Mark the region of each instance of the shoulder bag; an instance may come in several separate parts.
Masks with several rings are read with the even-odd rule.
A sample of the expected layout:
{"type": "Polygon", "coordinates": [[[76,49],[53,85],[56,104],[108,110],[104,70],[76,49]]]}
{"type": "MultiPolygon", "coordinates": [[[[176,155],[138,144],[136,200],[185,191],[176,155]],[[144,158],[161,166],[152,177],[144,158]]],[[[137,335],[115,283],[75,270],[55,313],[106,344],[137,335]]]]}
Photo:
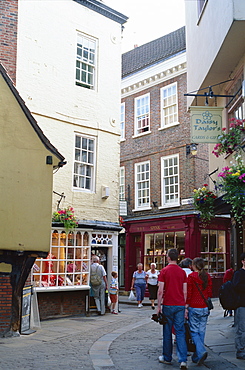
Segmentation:
{"type": "Polygon", "coordinates": [[[205,299],[205,298],[197,283],[196,282],[195,280],[194,282],[195,284],[199,291],[199,292],[204,300],[209,310],[213,309],[214,308],[213,305],[212,301],[210,297],[207,299],[205,299]]]}

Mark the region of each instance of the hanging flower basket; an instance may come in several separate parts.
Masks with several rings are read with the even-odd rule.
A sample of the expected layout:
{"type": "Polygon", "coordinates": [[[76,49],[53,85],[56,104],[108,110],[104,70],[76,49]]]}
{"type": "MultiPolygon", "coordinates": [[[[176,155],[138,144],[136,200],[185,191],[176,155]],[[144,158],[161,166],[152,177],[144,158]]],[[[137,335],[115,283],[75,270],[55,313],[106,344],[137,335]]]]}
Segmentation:
{"type": "Polygon", "coordinates": [[[214,211],[214,201],[217,197],[214,193],[208,189],[208,184],[204,184],[202,188],[195,189],[193,190],[194,194],[194,203],[195,209],[199,211],[200,215],[201,221],[206,223],[211,221],[214,217],[215,216],[214,211]]]}
{"type": "Polygon", "coordinates": [[[219,185],[218,183],[220,189],[224,194],[223,198],[227,203],[231,204],[232,209],[231,211],[234,218],[240,224],[245,216],[245,166],[242,161],[243,160],[238,160],[237,164],[230,166],[224,167],[218,175],[219,179],[219,185]]]}
{"type": "Polygon", "coordinates": [[[233,151],[238,150],[238,152],[241,148],[241,144],[243,141],[245,137],[245,129],[243,126],[243,122],[244,124],[245,120],[240,120],[233,118],[230,121],[229,129],[227,133],[225,128],[222,129],[222,134],[217,137],[218,141],[218,142],[215,146],[213,151],[211,152],[217,157],[218,157],[223,154],[231,154],[233,151]]]}
{"type": "Polygon", "coordinates": [[[78,225],[78,223],[74,215],[74,209],[70,206],[62,210],[58,210],[58,211],[53,213],[52,220],[52,222],[58,222],[63,223],[66,230],[67,231],[71,230],[77,227],[78,225]]]}

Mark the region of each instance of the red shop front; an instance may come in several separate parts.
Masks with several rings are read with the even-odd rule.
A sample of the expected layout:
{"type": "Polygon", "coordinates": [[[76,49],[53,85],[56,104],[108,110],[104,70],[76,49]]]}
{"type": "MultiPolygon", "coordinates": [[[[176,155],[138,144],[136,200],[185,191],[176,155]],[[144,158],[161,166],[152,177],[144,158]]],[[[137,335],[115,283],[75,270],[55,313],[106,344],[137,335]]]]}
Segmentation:
{"type": "Polygon", "coordinates": [[[222,283],[223,275],[226,269],[230,267],[230,227],[231,223],[229,218],[221,217],[216,217],[209,225],[203,225],[200,221],[196,214],[186,214],[170,216],[163,215],[158,217],[138,218],[128,219],[124,220],[124,226],[126,234],[125,259],[125,290],[129,292],[133,273],[136,269],[139,262],[143,264],[145,272],[150,268],[150,263],[155,262],[158,270],[162,269],[167,264],[166,257],[168,249],[173,248],[177,248],[179,252],[179,261],[187,257],[191,258],[200,257],[204,258],[206,263],[205,268],[210,273],[213,278],[213,296],[217,296],[219,287],[222,283]]]}

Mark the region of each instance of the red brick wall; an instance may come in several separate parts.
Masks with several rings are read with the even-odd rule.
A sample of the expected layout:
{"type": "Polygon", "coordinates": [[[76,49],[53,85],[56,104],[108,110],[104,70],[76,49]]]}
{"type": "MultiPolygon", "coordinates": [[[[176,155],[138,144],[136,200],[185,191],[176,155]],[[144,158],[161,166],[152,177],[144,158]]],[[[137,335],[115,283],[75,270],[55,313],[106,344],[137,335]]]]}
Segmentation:
{"type": "Polygon", "coordinates": [[[9,75],[15,84],[16,81],[16,65],[17,43],[17,34],[18,12],[18,0],[0,0],[0,61],[6,69],[9,75]]]}
{"type": "Polygon", "coordinates": [[[40,319],[41,320],[56,316],[74,315],[83,314],[85,313],[85,306],[86,296],[88,293],[88,291],[79,291],[69,291],[47,292],[41,292],[37,293],[38,302],[40,319]]]}
{"type": "Polygon", "coordinates": [[[12,299],[12,288],[10,282],[10,276],[0,276],[0,337],[10,326],[11,319],[12,299]]]}
{"type": "MultiPolygon", "coordinates": [[[[198,157],[203,159],[194,158],[190,155],[186,156],[186,144],[190,144],[190,116],[187,110],[186,97],[183,95],[187,92],[186,77],[186,72],[181,75],[176,77],[122,99],[125,104],[125,140],[121,144],[121,166],[125,166],[125,183],[126,199],[129,204],[128,193],[128,184],[130,187],[130,203],[128,209],[128,216],[137,216],[151,214],[165,213],[173,210],[169,208],[159,210],[158,207],[161,206],[161,157],[179,153],[180,189],[180,193],[181,199],[189,198],[193,196],[193,189],[202,185],[209,180],[207,179],[208,169],[208,162],[204,160],[208,158],[208,144],[198,144],[198,157]],[[135,206],[134,195],[135,182],[134,163],[141,162],[150,160],[150,197],[151,201],[157,202],[157,206],[148,211],[142,211],[132,212],[135,206]],[[158,130],[161,126],[161,114],[160,89],[164,86],[174,83],[177,82],[178,94],[178,111],[180,124],[163,130],[158,130]],[[134,98],[150,92],[150,129],[151,133],[137,138],[133,138],[134,132],[134,98]]],[[[187,210],[191,206],[180,206],[178,210],[187,210]]]]}

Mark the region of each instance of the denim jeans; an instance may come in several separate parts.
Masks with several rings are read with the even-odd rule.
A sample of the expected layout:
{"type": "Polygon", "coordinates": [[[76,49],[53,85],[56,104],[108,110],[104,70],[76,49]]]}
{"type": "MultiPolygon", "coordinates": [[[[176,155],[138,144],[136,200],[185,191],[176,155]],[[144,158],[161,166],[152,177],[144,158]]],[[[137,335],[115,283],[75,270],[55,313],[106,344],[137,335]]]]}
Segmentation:
{"type": "Polygon", "coordinates": [[[139,284],[135,283],[134,288],[135,286],[136,293],[136,297],[137,301],[143,301],[145,293],[146,288],[146,284],[139,284]]]}
{"type": "Polygon", "coordinates": [[[164,360],[168,362],[172,362],[172,349],[173,345],[172,340],[172,327],[174,326],[176,337],[177,353],[179,362],[187,362],[187,347],[185,337],[184,320],[185,306],[171,306],[163,305],[162,311],[165,315],[167,317],[168,323],[163,326],[163,352],[164,360]]]}
{"type": "Polygon", "coordinates": [[[197,363],[201,358],[206,351],[206,349],[204,345],[204,341],[206,329],[207,320],[209,315],[209,311],[207,307],[203,308],[195,308],[189,307],[189,322],[192,338],[196,346],[196,352],[193,354],[192,359],[193,362],[197,363]]]}
{"type": "Polygon", "coordinates": [[[245,307],[240,307],[235,310],[235,321],[234,319],[235,327],[235,341],[236,353],[237,355],[241,355],[245,357],[245,307]]]}

